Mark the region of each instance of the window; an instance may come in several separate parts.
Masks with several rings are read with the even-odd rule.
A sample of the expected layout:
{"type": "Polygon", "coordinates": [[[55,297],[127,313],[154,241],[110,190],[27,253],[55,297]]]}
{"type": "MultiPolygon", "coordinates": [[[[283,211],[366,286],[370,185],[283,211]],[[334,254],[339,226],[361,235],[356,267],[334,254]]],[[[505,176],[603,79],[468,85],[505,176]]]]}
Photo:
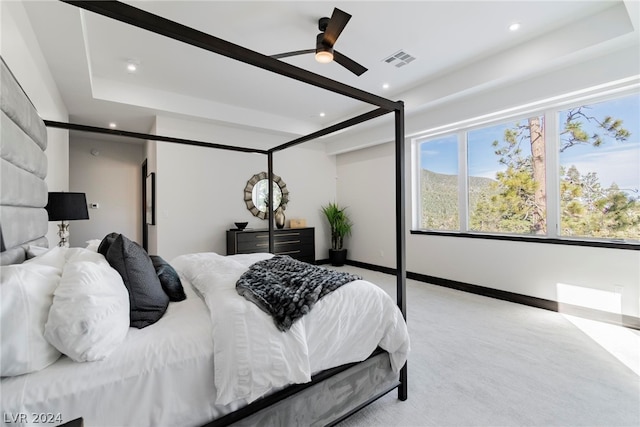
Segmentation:
{"type": "Polygon", "coordinates": [[[545,142],[542,117],[531,117],[524,120],[505,123],[467,132],[469,223],[469,231],[522,234],[545,234],[546,226],[545,166],[545,142]]]}
{"type": "Polygon", "coordinates": [[[559,111],[558,128],[559,138],[560,214],[560,236],[640,240],[640,104],[637,94],[609,101],[559,111]]]}
{"type": "Polygon", "coordinates": [[[419,217],[415,222],[421,230],[470,232],[476,234],[501,234],[590,240],[594,239],[623,240],[633,243],[640,242],[640,95],[636,92],[614,99],[554,109],[480,126],[458,129],[453,133],[417,140],[418,152],[419,217]]]}
{"type": "Polygon", "coordinates": [[[440,230],[457,230],[459,222],[458,211],[458,142],[455,134],[445,137],[424,141],[420,147],[420,178],[421,198],[420,202],[421,210],[420,227],[425,229],[440,230]]]}

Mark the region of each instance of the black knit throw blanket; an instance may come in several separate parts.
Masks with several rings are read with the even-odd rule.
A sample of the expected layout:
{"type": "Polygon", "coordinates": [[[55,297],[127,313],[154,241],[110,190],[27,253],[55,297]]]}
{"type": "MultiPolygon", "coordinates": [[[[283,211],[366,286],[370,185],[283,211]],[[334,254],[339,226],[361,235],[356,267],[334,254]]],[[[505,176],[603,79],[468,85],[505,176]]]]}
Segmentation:
{"type": "Polygon", "coordinates": [[[277,327],[282,331],[287,331],[295,321],[310,311],[316,302],[326,295],[344,284],[361,278],[349,273],[335,271],[296,260],[286,255],[277,255],[272,258],[254,263],[240,278],[236,284],[237,292],[272,316],[277,327]]]}

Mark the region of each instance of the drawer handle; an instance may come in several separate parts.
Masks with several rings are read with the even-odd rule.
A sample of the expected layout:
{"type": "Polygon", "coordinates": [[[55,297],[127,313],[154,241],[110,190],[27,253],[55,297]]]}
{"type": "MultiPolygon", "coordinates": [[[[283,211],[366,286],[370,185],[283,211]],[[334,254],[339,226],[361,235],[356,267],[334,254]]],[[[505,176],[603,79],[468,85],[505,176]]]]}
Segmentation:
{"type": "Polygon", "coordinates": [[[284,254],[282,255],[293,254],[300,253],[300,250],[294,250],[296,251],[291,251],[277,252],[277,254],[284,254]]]}
{"type": "MultiPolygon", "coordinates": [[[[300,240],[293,240],[295,241],[290,241],[274,242],[274,243],[276,246],[281,245],[296,244],[300,243],[300,240]]],[[[268,246],[268,243],[256,243],[255,247],[264,247],[268,246]]]]}
{"type": "Polygon", "coordinates": [[[275,242],[276,245],[295,244],[301,243],[300,242],[300,240],[290,240],[292,241],[287,241],[275,242]]]}
{"type": "MultiPolygon", "coordinates": [[[[292,232],[290,233],[280,233],[276,235],[274,235],[274,237],[293,236],[298,236],[301,234],[297,232],[292,232]]],[[[264,239],[269,237],[268,234],[257,234],[255,237],[258,239],[264,239]]]]}

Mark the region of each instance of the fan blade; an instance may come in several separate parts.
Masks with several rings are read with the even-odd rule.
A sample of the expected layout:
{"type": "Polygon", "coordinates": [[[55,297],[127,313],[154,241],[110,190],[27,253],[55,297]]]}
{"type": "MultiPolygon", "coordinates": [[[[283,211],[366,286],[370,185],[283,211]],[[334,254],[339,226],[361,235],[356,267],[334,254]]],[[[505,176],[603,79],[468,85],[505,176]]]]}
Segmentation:
{"type": "Polygon", "coordinates": [[[323,43],[329,47],[333,47],[337,39],[350,19],[351,15],[335,7],[324,34],[323,43]]]}
{"type": "Polygon", "coordinates": [[[342,54],[338,52],[334,49],[333,53],[334,57],[334,61],[346,68],[358,76],[362,75],[368,69],[349,58],[342,54]]]}
{"type": "Polygon", "coordinates": [[[272,58],[279,59],[294,56],[306,54],[310,53],[314,53],[317,51],[314,49],[308,49],[306,50],[302,50],[289,52],[273,55],[271,55],[272,58]]]}

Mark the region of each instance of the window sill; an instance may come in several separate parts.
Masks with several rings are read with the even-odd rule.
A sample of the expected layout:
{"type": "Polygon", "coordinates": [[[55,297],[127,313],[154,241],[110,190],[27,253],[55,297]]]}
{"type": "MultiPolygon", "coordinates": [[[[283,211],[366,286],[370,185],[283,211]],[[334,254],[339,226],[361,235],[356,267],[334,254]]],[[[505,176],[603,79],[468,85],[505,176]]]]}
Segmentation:
{"type": "Polygon", "coordinates": [[[640,243],[634,243],[622,241],[582,240],[563,238],[552,238],[546,237],[507,235],[487,234],[438,231],[410,230],[410,234],[466,238],[473,238],[491,240],[498,240],[533,243],[554,244],[604,248],[630,250],[640,250],[640,243]]]}

